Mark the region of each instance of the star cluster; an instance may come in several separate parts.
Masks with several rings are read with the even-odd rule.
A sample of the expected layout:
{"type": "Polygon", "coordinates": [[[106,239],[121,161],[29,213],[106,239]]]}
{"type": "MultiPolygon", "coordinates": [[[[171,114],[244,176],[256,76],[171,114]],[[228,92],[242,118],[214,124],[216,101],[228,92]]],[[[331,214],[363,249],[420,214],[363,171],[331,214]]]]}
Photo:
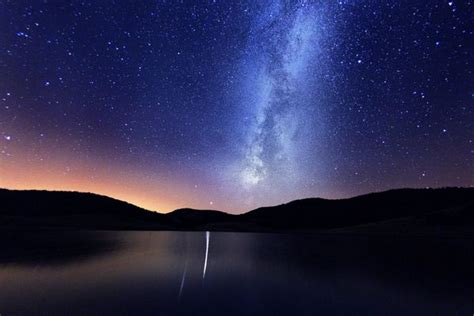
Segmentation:
{"type": "Polygon", "coordinates": [[[471,1],[216,1],[0,1],[0,187],[90,191],[113,196],[151,209],[165,211],[180,207],[215,208],[235,212],[310,196],[337,198],[397,187],[473,186],[474,82],[472,48],[473,37],[471,1]]]}

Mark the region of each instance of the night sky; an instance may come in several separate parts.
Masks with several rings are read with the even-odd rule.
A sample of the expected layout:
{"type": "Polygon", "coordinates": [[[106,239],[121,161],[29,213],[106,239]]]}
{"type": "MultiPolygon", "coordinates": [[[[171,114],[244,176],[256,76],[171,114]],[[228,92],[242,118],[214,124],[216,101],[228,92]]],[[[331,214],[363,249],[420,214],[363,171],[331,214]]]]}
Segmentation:
{"type": "Polygon", "coordinates": [[[474,148],[473,3],[469,1],[207,1],[2,1],[0,8],[0,187],[23,189],[77,190],[109,195],[153,210],[166,211],[181,207],[221,209],[235,213],[306,197],[342,198],[364,193],[402,187],[472,186],[474,182],[474,148]]]}

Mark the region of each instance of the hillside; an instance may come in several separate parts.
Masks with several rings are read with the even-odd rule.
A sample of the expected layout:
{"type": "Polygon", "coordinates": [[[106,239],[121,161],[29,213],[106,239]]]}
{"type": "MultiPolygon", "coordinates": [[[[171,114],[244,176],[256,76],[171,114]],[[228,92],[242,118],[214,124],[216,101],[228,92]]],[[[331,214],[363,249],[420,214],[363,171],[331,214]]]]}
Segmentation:
{"type": "Polygon", "coordinates": [[[128,203],[108,197],[89,193],[29,190],[24,191],[0,189],[0,226],[12,228],[39,228],[66,227],[82,229],[171,229],[173,226],[170,221],[165,215],[143,209],[128,203]]]}
{"type": "Polygon", "coordinates": [[[474,188],[444,188],[442,189],[401,189],[369,194],[341,200],[328,200],[317,198],[298,200],[277,206],[260,208],[241,215],[231,215],[220,211],[206,210],[180,209],[167,214],[151,212],[122,201],[90,193],[38,191],[17,191],[0,189],[0,227],[14,229],[59,228],[90,229],[185,230],[257,231],[319,231],[355,227],[371,227],[390,224],[392,228],[399,223],[414,230],[421,225],[428,226],[474,227],[474,188]]]}

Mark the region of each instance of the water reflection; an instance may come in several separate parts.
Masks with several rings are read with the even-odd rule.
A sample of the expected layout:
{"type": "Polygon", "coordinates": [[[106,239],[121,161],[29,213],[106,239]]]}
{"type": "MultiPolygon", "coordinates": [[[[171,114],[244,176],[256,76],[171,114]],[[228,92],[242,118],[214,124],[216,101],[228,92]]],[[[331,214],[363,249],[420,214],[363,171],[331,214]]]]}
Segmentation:
{"type": "Polygon", "coordinates": [[[292,314],[301,315],[456,315],[471,314],[474,309],[474,274],[471,268],[474,263],[474,244],[471,239],[415,238],[394,238],[371,236],[307,235],[189,232],[107,232],[71,233],[49,232],[30,235],[12,233],[7,236],[10,246],[4,240],[2,244],[8,250],[0,255],[0,313],[19,315],[66,314],[71,315],[95,314],[188,315],[259,315],[263,314],[280,315],[292,314]],[[57,260],[63,253],[66,260],[57,260]],[[42,249],[30,255],[36,249],[42,249]]]}
{"type": "Polygon", "coordinates": [[[63,232],[28,232],[6,231],[0,233],[0,264],[5,265],[30,266],[43,266],[75,264],[119,250],[122,245],[110,234],[107,235],[94,232],[80,232],[82,231],[71,232],[67,231],[63,232]]]}
{"type": "Polygon", "coordinates": [[[209,250],[210,232],[208,231],[205,232],[206,240],[205,257],[203,269],[203,279],[205,278],[206,274],[208,258],[209,250]]]}

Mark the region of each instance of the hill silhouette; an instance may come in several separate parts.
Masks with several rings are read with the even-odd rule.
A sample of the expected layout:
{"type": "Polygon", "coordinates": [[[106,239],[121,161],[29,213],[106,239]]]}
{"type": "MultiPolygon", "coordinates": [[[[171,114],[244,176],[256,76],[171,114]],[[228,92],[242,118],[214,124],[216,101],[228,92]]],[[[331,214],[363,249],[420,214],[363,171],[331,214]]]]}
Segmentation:
{"type": "Polygon", "coordinates": [[[289,203],[277,206],[260,208],[242,215],[246,222],[250,222],[275,229],[327,229],[347,227],[408,217],[414,217],[427,216],[440,223],[444,223],[437,214],[441,212],[452,211],[462,211],[470,220],[474,219],[474,188],[443,188],[441,189],[399,189],[376,193],[372,193],[347,199],[333,200],[328,200],[317,198],[313,198],[293,201],[289,203]]]}
{"type": "Polygon", "coordinates": [[[164,214],[149,211],[128,203],[108,197],[90,193],[51,191],[25,190],[26,191],[0,189],[0,225],[4,227],[21,228],[50,227],[66,227],[84,229],[168,229],[172,228],[170,221],[164,214]]]}
{"type": "Polygon", "coordinates": [[[329,200],[318,198],[303,199],[272,207],[264,207],[239,215],[233,215],[218,211],[208,210],[180,209],[167,214],[148,211],[128,203],[104,196],[89,193],[42,191],[29,190],[24,191],[0,189],[0,226],[4,228],[17,229],[60,228],[87,229],[187,230],[246,231],[324,231],[349,228],[366,229],[377,227],[390,230],[395,227],[415,230],[422,226],[474,227],[474,188],[443,188],[439,189],[400,189],[368,194],[342,200],[329,200]]]}

